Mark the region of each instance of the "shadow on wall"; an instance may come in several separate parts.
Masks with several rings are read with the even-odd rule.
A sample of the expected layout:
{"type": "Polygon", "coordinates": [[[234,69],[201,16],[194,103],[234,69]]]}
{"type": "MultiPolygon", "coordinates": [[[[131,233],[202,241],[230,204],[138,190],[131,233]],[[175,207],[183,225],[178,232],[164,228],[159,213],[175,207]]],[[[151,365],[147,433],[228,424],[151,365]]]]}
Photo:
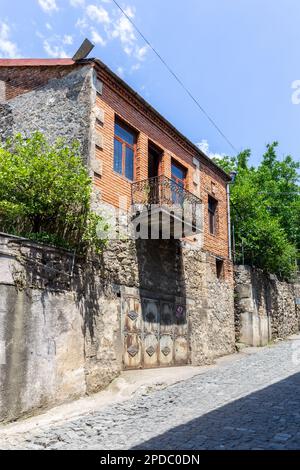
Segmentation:
{"type": "Polygon", "coordinates": [[[238,450],[261,449],[267,450],[278,449],[298,450],[300,446],[300,434],[299,430],[300,408],[300,373],[297,373],[275,384],[228,404],[178,427],[172,428],[167,432],[149,440],[140,445],[133,448],[134,451],[139,449],[148,450],[177,450],[204,450],[231,449],[238,450]]]}
{"type": "Polygon", "coordinates": [[[136,305],[129,296],[125,297],[123,310],[124,348],[124,362],[125,368],[155,367],[186,364],[189,360],[189,351],[188,328],[186,296],[181,244],[179,240],[136,240],[135,244],[139,293],[136,305]]]}
{"type": "MultiPolygon", "coordinates": [[[[267,316],[271,316],[272,311],[272,300],[271,293],[269,285],[271,281],[262,273],[258,273],[251,270],[251,282],[253,291],[254,301],[258,312],[263,308],[265,309],[267,316]]],[[[275,301],[274,297],[273,301],[275,301]]]]}
{"type": "Polygon", "coordinates": [[[12,242],[21,248],[18,248],[22,254],[17,257],[23,269],[13,272],[15,286],[21,290],[25,288],[38,288],[43,290],[42,297],[46,296],[51,292],[73,292],[75,304],[78,307],[83,319],[83,332],[85,337],[88,334],[93,339],[95,334],[94,329],[95,319],[99,314],[99,299],[103,294],[105,287],[105,282],[98,282],[101,277],[103,264],[100,258],[91,262],[86,263],[84,260],[70,252],[56,247],[52,248],[46,245],[40,245],[34,242],[18,241],[16,239],[12,242]]]}

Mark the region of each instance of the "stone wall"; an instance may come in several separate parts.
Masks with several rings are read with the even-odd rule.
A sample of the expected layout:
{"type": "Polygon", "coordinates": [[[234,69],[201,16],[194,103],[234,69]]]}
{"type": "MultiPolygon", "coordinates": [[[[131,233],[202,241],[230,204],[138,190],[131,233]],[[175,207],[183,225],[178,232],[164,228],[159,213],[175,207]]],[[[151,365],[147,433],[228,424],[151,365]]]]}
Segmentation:
{"type": "Polygon", "coordinates": [[[215,357],[235,352],[234,308],[232,265],[228,262],[225,268],[227,274],[221,279],[217,279],[215,257],[203,251],[193,244],[176,240],[136,240],[138,241],[111,242],[104,255],[105,277],[114,283],[136,288],[155,295],[173,297],[175,302],[177,298],[184,299],[189,314],[190,356],[192,365],[199,365],[212,363],[215,357]]]}
{"type": "Polygon", "coordinates": [[[119,354],[119,300],[117,290],[111,285],[105,284],[101,277],[101,264],[87,263],[84,269],[71,253],[47,247],[14,237],[0,236],[0,414],[0,421],[8,421],[36,412],[41,409],[103,389],[117,376],[121,368],[121,358],[119,354]]]}
{"type": "Polygon", "coordinates": [[[281,281],[274,275],[266,274],[260,270],[245,266],[235,266],[235,320],[237,340],[243,343],[255,346],[266,345],[269,341],[280,338],[285,338],[299,331],[300,323],[300,306],[296,306],[296,297],[299,297],[300,286],[296,283],[289,283],[281,281]]]}
{"type": "Polygon", "coordinates": [[[6,100],[0,104],[0,138],[3,140],[18,132],[27,135],[35,131],[41,131],[51,142],[58,137],[64,137],[69,143],[75,139],[80,141],[83,158],[87,163],[89,159],[92,127],[91,119],[95,98],[94,72],[90,65],[71,67],[34,67],[24,68],[0,67],[0,81],[6,84],[6,88],[14,90],[6,93],[6,100]]]}
{"type": "Polygon", "coordinates": [[[214,358],[234,351],[234,321],[232,284],[225,280],[217,279],[212,256],[179,241],[163,240],[111,241],[101,257],[85,262],[73,257],[72,253],[47,247],[15,237],[0,235],[0,363],[0,420],[12,420],[50,406],[104,389],[122,370],[123,342],[121,328],[121,300],[123,295],[129,292],[149,293],[159,298],[167,297],[176,301],[185,302],[189,313],[190,361],[194,366],[213,362],[214,358]]]}

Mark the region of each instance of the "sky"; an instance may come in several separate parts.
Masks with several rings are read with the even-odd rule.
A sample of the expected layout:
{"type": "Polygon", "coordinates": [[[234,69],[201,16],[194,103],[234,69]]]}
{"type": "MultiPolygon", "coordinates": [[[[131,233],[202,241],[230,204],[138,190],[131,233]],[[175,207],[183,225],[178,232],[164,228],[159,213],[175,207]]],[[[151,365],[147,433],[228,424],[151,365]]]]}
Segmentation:
{"type": "MultiPolygon", "coordinates": [[[[252,149],[252,163],[257,164],[261,159],[266,144],[275,140],[279,141],[279,154],[282,159],[288,153],[300,162],[300,27],[300,0],[118,0],[126,12],[195,97],[238,151],[248,148],[252,149]]],[[[232,149],[178,84],[111,0],[0,0],[0,57],[72,57],[86,36],[96,45],[91,55],[102,60],[193,142],[200,145],[209,155],[234,155],[232,149]]]]}

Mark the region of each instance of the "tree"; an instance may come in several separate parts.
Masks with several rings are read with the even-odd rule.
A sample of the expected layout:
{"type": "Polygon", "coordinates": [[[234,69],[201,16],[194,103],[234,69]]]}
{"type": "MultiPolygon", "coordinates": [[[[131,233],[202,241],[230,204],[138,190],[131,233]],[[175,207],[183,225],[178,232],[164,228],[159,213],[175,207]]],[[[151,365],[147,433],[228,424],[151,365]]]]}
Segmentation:
{"type": "Polygon", "coordinates": [[[237,170],[237,176],[235,182],[231,187],[232,222],[234,227],[235,249],[236,262],[254,265],[285,278],[290,278],[295,270],[297,255],[300,249],[300,192],[298,171],[300,166],[290,155],[280,161],[276,153],[278,143],[274,142],[268,146],[260,164],[256,168],[249,165],[251,150],[245,150],[235,157],[225,157],[215,162],[227,171],[237,170]]]}
{"type": "Polygon", "coordinates": [[[100,249],[102,241],[98,240],[96,234],[97,223],[103,220],[91,211],[90,206],[92,184],[88,172],[82,161],[80,154],[78,141],[69,146],[63,139],[59,139],[51,146],[40,132],[35,132],[32,136],[25,138],[20,134],[8,140],[0,146],[0,230],[37,240],[80,251],[84,251],[90,248],[100,249]]]}

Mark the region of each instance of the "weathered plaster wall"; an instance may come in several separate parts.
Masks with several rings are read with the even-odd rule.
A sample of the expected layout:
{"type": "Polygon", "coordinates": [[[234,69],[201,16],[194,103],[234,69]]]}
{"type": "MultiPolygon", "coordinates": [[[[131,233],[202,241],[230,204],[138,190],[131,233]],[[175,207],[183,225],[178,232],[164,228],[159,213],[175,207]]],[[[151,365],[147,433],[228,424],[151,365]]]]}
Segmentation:
{"type": "Polygon", "coordinates": [[[297,292],[299,292],[299,285],[285,282],[279,281],[275,275],[269,275],[264,273],[260,270],[252,268],[248,266],[235,266],[235,319],[237,340],[243,343],[256,346],[265,345],[270,341],[277,338],[284,338],[299,331],[300,323],[300,307],[296,305],[297,292]]]}
{"type": "Polygon", "coordinates": [[[84,269],[77,263],[73,266],[72,254],[36,244],[17,238],[0,235],[0,350],[0,420],[12,420],[50,406],[103,389],[118,375],[121,367],[119,328],[119,300],[117,292],[111,285],[105,285],[101,276],[101,265],[88,264],[84,269]]]}

